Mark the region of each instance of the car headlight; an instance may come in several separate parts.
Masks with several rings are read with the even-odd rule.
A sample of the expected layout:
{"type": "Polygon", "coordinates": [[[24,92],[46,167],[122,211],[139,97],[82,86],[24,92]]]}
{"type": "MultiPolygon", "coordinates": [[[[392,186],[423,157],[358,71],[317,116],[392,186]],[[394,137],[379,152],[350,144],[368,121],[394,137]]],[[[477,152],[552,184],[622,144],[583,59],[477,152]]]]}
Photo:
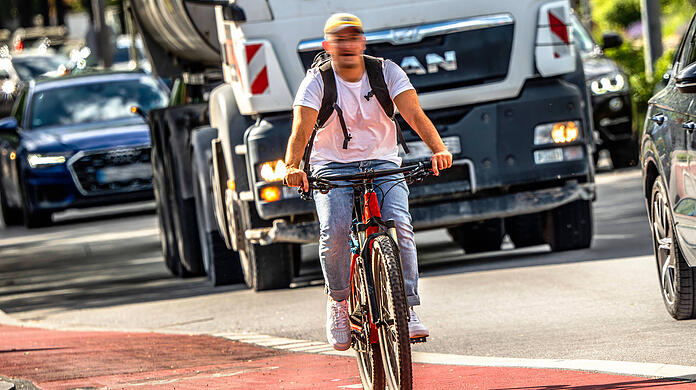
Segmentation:
{"type": "Polygon", "coordinates": [[[624,91],[628,89],[628,83],[625,76],[620,73],[615,73],[590,81],[590,87],[592,94],[596,96],[614,92],[624,91]]]}
{"type": "Polygon", "coordinates": [[[66,155],[49,155],[33,154],[29,154],[27,159],[28,163],[31,168],[37,168],[50,166],[62,164],[66,162],[66,155]]]}
{"type": "Polygon", "coordinates": [[[267,182],[273,182],[282,180],[285,176],[287,172],[286,166],[283,160],[276,160],[278,161],[267,162],[262,164],[260,168],[260,175],[263,180],[267,182]]]}
{"type": "Polygon", "coordinates": [[[573,142],[581,138],[580,125],[578,121],[565,121],[563,122],[559,122],[537,125],[534,130],[534,145],[561,144],[573,142]]]}
{"type": "Polygon", "coordinates": [[[15,92],[17,87],[16,83],[12,80],[5,80],[0,87],[0,89],[3,93],[7,95],[11,95],[15,92]]]}

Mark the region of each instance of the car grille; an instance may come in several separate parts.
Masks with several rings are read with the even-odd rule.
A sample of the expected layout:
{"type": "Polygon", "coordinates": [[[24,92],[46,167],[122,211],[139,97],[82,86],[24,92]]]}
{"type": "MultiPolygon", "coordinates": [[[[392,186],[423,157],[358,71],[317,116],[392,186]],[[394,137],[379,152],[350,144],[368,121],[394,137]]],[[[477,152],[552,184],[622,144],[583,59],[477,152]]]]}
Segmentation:
{"type": "Polygon", "coordinates": [[[84,195],[100,195],[113,193],[128,192],[152,189],[151,152],[149,147],[129,148],[92,152],[80,152],[70,160],[69,167],[75,183],[79,191],[84,195]]]}

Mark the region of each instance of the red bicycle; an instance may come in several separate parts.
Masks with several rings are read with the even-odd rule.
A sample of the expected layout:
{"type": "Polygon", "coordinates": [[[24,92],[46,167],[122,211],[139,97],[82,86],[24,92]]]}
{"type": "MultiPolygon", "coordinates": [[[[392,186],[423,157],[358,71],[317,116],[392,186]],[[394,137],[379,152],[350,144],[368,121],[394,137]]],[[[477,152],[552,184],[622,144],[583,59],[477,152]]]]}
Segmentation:
{"type": "MultiPolygon", "coordinates": [[[[404,181],[411,184],[433,173],[425,163],[395,169],[372,171],[349,175],[334,175],[308,178],[310,189],[326,193],[336,187],[353,187],[354,219],[351,228],[351,245],[352,251],[350,285],[351,289],[348,302],[352,340],[351,346],[356,352],[361,379],[365,389],[412,389],[411,343],[425,342],[427,338],[409,339],[409,309],[407,303],[395,224],[393,220],[383,220],[375,188],[404,181]],[[373,184],[375,179],[399,174],[399,178],[386,180],[377,185],[373,184]]],[[[303,198],[308,199],[310,193],[304,193],[303,198]]]]}

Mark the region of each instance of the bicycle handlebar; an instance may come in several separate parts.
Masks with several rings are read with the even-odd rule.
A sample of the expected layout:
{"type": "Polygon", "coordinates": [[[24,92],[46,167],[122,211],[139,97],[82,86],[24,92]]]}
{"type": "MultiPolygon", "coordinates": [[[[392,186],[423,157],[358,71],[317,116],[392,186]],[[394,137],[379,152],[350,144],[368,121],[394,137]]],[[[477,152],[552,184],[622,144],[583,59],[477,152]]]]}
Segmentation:
{"type": "Polygon", "coordinates": [[[307,179],[309,183],[309,192],[304,192],[301,187],[297,190],[301,194],[301,198],[307,200],[311,199],[311,190],[318,190],[324,194],[334,188],[350,186],[363,185],[365,181],[370,181],[374,179],[401,173],[405,173],[404,178],[408,184],[422,180],[425,177],[433,173],[428,164],[422,162],[415,165],[411,165],[393,169],[388,169],[376,171],[369,171],[355,174],[343,175],[332,175],[317,177],[308,176],[307,179]],[[331,182],[342,181],[357,182],[347,185],[340,185],[331,182]]]}

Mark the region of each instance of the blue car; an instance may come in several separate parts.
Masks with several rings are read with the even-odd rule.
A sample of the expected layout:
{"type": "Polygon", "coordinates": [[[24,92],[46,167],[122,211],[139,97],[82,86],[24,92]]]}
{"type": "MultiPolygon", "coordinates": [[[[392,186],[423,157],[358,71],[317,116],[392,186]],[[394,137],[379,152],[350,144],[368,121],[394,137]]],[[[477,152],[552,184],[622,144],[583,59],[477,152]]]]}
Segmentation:
{"type": "Polygon", "coordinates": [[[3,219],[7,226],[23,224],[29,228],[49,225],[52,221],[52,213],[71,208],[99,206],[153,198],[149,129],[141,116],[132,114],[131,107],[136,106],[145,111],[166,106],[168,99],[168,88],[153,76],[141,73],[122,72],[82,75],[33,81],[18,95],[10,117],[0,120],[0,203],[3,219]]]}

